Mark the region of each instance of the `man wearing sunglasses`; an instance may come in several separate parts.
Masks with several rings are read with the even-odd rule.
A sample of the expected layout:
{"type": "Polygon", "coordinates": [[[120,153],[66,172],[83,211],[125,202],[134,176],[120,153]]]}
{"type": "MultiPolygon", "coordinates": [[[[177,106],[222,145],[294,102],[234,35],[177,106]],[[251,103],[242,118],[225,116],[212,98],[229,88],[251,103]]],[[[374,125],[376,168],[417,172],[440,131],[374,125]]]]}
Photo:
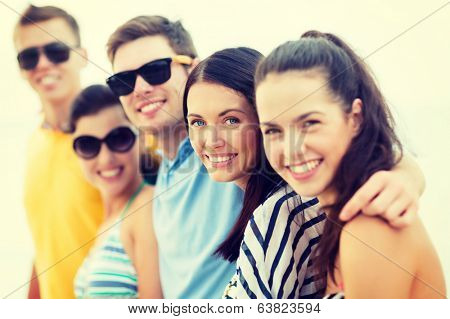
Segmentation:
{"type": "Polygon", "coordinates": [[[154,228],[158,243],[160,277],[164,298],[220,298],[226,284],[235,271],[235,266],[213,255],[217,248],[227,236],[241,209],[242,191],[232,183],[219,183],[212,181],[194,152],[188,139],[183,117],[182,98],[185,84],[189,72],[197,63],[197,53],[188,32],[184,29],[180,22],[172,22],[162,16],[140,16],[129,21],[120,27],[111,35],[107,45],[109,58],[112,63],[114,74],[106,80],[113,92],[119,97],[130,120],[142,130],[153,133],[163,154],[163,158],[158,174],[153,205],[154,228]]]}
{"type": "Polygon", "coordinates": [[[29,143],[25,187],[25,206],[35,248],[35,259],[29,293],[29,298],[73,298],[73,279],[89,248],[88,242],[94,238],[102,218],[102,208],[99,193],[85,181],[72,148],[71,136],[67,133],[70,108],[73,101],[80,91],[80,71],[86,64],[86,52],[80,45],[79,28],[74,18],[63,10],[55,7],[43,7],[29,6],[16,25],[14,35],[14,43],[18,53],[17,60],[22,76],[37,94],[41,103],[43,119],[42,125],[33,134],[29,143]]]}

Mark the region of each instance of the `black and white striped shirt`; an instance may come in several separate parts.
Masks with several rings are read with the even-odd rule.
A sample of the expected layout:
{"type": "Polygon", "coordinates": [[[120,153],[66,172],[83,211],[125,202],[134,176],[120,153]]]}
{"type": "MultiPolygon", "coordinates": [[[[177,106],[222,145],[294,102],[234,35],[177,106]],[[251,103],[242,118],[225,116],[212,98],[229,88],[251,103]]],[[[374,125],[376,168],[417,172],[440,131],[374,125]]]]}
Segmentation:
{"type": "Polygon", "coordinates": [[[317,198],[302,198],[287,186],[280,189],[272,195],[254,211],[253,215],[246,228],[238,259],[236,265],[236,272],[224,292],[224,298],[277,298],[281,299],[290,298],[321,298],[325,287],[321,287],[316,279],[319,278],[311,266],[311,255],[319,240],[327,216],[319,211],[317,198]]]}

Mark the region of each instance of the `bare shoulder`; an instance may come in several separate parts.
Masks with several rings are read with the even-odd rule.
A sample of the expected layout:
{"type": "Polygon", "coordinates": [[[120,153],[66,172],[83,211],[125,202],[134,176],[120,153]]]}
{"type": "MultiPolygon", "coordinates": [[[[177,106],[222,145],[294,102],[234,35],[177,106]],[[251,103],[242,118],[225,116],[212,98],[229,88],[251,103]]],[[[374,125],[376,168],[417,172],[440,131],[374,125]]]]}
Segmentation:
{"type": "Polygon", "coordinates": [[[152,218],[152,213],[153,193],[154,187],[146,185],[141,191],[134,201],[126,215],[124,219],[123,227],[125,232],[135,232],[137,227],[138,228],[145,225],[151,224],[152,218]]]}
{"type": "Polygon", "coordinates": [[[406,259],[412,262],[420,253],[427,238],[424,228],[420,220],[416,219],[411,225],[400,229],[391,227],[386,221],[378,217],[371,217],[360,214],[345,225],[342,230],[340,238],[340,251],[345,259],[345,255],[357,253],[366,254],[377,252],[388,257],[399,258],[399,251],[408,252],[408,254],[400,254],[406,259]]]}
{"type": "Polygon", "coordinates": [[[372,217],[360,214],[344,225],[341,236],[341,240],[346,240],[357,237],[359,239],[371,242],[377,242],[381,244],[386,243],[393,244],[392,240],[415,240],[418,231],[423,229],[422,224],[418,218],[409,226],[402,228],[395,228],[390,226],[388,222],[379,217],[372,217]]]}

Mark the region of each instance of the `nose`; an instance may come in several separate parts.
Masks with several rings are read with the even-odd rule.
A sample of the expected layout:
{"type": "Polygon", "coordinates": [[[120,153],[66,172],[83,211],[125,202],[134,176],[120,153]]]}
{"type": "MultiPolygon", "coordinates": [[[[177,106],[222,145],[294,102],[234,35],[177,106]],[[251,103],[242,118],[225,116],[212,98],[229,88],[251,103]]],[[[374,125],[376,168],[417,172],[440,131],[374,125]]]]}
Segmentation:
{"type": "Polygon", "coordinates": [[[114,162],[114,152],[113,152],[110,150],[109,149],[105,143],[102,143],[99,153],[97,156],[97,165],[98,163],[99,167],[106,166],[114,162]]]}
{"type": "Polygon", "coordinates": [[[224,132],[220,132],[218,127],[214,126],[207,126],[205,130],[204,129],[205,139],[205,147],[208,149],[217,149],[222,147],[225,145],[225,141],[221,135],[224,132]]]}
{"type": "Polygon", "coordinates": [[[284,157],[290,161],[288,162],[294,162],[303,160],[307,147],[307,135],[306,133],[296,129],[295,127],[290,127],[286,131],[286,135],[284,143],[284,157]]]}
{"type": "Polygon", "coordinates": [[[136,79],[136,81],[134,89],[134,94],[137,96],[145,96],[150,93],[154,90],[154,87],[146,81],[139,75],[138,75],[136,79]]]}
{"type": "Polygon", "coordinates": [[[50,61],[49,60],[46,56],[46,55],[41,52],[38,57],[38,62],[36,66],[36,69],[39,70],[46,69],[53,66],[55,65],[50,61]]]}

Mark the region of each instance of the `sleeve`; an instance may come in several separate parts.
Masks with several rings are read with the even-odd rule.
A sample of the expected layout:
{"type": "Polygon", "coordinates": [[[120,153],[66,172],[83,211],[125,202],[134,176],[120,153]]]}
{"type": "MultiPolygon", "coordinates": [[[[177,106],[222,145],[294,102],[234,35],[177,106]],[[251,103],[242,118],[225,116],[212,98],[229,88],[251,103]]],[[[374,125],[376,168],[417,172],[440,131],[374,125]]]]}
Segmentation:
{"type": "Polygon", "coordinates": [[[229,284],[225,293],[224,298],[253,298],[264,299],[312,298],[317,292],[320,287],[316,285],[314,273],[310,260],[314,248],[320,238],[321,229],[324,219],[324,215],[319,214],[317,199],[302,200],[300,196],[293,192],[282,191],[274,194],[256,209],[246,228],[238,259],[236,265],[236,272],[229,284]]]}

